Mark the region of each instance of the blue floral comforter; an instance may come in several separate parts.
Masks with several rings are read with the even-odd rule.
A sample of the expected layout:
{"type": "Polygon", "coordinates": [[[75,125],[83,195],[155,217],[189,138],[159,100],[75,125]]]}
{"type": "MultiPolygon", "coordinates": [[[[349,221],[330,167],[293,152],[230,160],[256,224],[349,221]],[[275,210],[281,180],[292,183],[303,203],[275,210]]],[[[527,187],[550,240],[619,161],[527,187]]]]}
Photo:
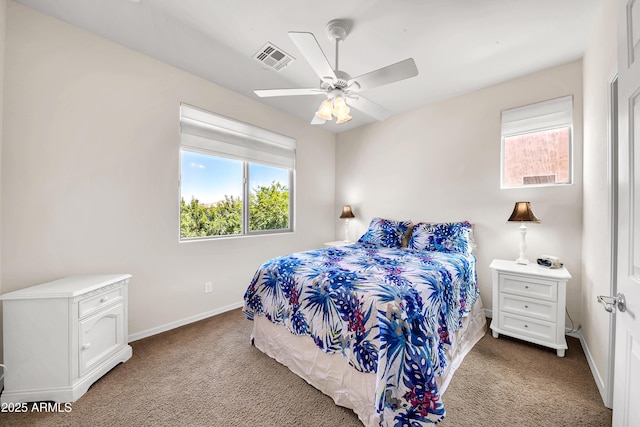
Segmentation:
{"type": "Polygon", "coordinates": [[[318,347],[329,353],[340,353],[358,371],[375,373],[377,377],[376,408],[383,426],[419,426],[440,421],[446,416],[435,379],[447,365],[445,350],[450,343],[450,335],[462,326],[462,320],[478,297],[474,255],[467,254],[421,251],[404,248],[389,248],[360,243],[336,248],[325,248],[289,255],[269,260],[259,268],[245,294],[244,315],[252,321],[256,314],[266,316],[271,322],[283,325],[295,335],[310,335],[318,347]]]}

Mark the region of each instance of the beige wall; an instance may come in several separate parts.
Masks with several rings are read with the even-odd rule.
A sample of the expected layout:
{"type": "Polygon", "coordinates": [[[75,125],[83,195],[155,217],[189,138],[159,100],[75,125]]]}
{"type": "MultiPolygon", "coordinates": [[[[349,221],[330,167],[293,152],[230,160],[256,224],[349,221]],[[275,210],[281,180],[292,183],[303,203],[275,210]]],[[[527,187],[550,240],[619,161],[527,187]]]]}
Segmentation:
{"type": "Polygon", "coordinates": [[[596,301],[597,295],[611,295],[611,256],[610,209],[611,187],[610,152],[611,144],[608,118],[610,114],[610,81],[616,75],[617,50],[616,35],[617,31],[616,16],[616,1],[606,0],[603,5],[603,10],[593,31],[583,62],[584,74],[584,143],[583,246],[582,250],[583,264],[582,279],[583,335],[586,349],[590,355],[594,376],[606,403],[611,406],[611,396],[605,390],[608,382],[613,380],[613,373],[609,371],[610,354],[612,335],[609,329],[613,318],[596,301]]]}
{"type": "MultiPolygon", "coordinates": [[[[492,259],[517,259],[519,238],[518,224],[506,222],[516,201],[530,200],[535,213],[542,222],[530,226],[527,236],[527,256],[532,260],[542,254],[552,254],[560,257],[573,276],[567,287],[567,307],[576,327],[581,323],[581,297],[582,169],[582,61],[576,61],[396,116],[384,122],[376,123],[338,135],[336,162],[336,205],[351,204],[357,217],[352,223],[352,238],[356,238],[365,231],[371,217],[378,216],[417,221],[449,221],[468,220],[475,224],[479,284],[485,309],[492,309],[490,263],[492,259]],[[500,190],[501,110],[570,94],[574,96],[573,170],[574,184],[566,186],[500,190]]],[[[342,236],[341,224],[336,223],[336,236],[342,236]]]]}
{"type": "Polygon", "coordinates": [[[333,239],[336,210],[334,204],[335,135],[187,73],[9,1],[7,13],[4,113],[5,122],[2,163],[2,291],[7,292],[73,274],[110,273],[133,273],[130,289],[129,334],[136,334],[239,304],[256,268],[270,257],[321,246],[323,242],[333,239]],[[289,136],[297,138],[296,232],[286,234],[179,243],[178,191],[179,165],[179,107],[180,101],[289,136]],[[214,283],[214,293],[204,294],[204,282],[214,283]]]}

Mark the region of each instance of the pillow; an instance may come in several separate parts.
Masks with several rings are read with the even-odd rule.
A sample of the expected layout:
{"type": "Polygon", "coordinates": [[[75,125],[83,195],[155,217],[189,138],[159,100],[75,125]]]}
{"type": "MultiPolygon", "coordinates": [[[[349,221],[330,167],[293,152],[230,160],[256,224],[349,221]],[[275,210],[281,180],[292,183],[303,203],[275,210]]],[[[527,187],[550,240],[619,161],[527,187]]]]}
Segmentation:
{"type": "Polygon", "coordinates": [[[462,253],[464,254],[471,253],[475,246],[469,237],[472,230],[472,226],[468,221],[463,222],[435,223],[419,223],[414,226],[408,247],[411,249],[432,251],[462,253]]]}
{"type": "Polygon", "coordinates": [[[394,221],[376,217],[371,220],[367,232],[357,241],[361,243],[367,243],[390,248],[401,247],[403,237],[411,225],[411,221],[394,221]]]}

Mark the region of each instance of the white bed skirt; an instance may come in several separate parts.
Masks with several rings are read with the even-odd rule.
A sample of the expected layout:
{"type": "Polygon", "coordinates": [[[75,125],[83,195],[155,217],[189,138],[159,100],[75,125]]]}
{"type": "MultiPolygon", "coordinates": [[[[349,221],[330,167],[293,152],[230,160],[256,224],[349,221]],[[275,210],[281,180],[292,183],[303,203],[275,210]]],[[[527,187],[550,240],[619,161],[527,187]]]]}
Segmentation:
{"type": "MultiPolygon", "coordinates": [[[[284,365],[313,386],[333,399],[336,404],[353,410],[366,427],[379,426],[379,416],[376,412],[374,402],[376,379],[375,373],[363,373],[356,370],[339,354],[327,354],[317,347],[310,336],[297,336],[292,334],[283,326],[274,324],[261,315],[255,315],[252,339],[255,347],[284,365]]],[[[469,315],[463,320],[464,326],[453,335],[452,345],[448,350],[448,358],[450,362],[444,374],[436,378],[441,397],[444,394],[454,373],[466,355],[484,335],[486,331],[486,320],[480,297],[478,298],[469,315]]]]}

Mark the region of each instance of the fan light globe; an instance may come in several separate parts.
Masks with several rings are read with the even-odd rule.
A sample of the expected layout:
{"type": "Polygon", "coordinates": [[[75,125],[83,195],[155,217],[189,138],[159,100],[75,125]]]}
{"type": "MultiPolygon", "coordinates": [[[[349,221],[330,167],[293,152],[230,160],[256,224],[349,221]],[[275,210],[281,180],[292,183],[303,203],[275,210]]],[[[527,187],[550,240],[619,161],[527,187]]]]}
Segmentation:
{"type": "Polygon", "coordinates": [[[345,101],[343,97],[339,96],[337,96],[334,101],[334,111],[339,111],[347,107],[345,101]]]}
{"type": "Polygon", "coordinates": [[[338,116],[336,120],[336,124],[341,124],[349,121],[353,118],[347,113],[343,114],[345,115],[339,116],[338,116]]]}
{"type": "Polygon", "coordinates": [[[346,123],[353,118],[349,115],[350,109],[347,105],[343,97],[339,96],[334,99],[333,115],[337,117],[336,124],[346,123]]]}
{"type": "Polygon", "coordinates": [[[331,101],[327,99],[327,100],[323,101],[319,108],[316,112],[315,115],[319,118],[325,120],[331,120],[332,118],[332,105],[331,101]]]}

